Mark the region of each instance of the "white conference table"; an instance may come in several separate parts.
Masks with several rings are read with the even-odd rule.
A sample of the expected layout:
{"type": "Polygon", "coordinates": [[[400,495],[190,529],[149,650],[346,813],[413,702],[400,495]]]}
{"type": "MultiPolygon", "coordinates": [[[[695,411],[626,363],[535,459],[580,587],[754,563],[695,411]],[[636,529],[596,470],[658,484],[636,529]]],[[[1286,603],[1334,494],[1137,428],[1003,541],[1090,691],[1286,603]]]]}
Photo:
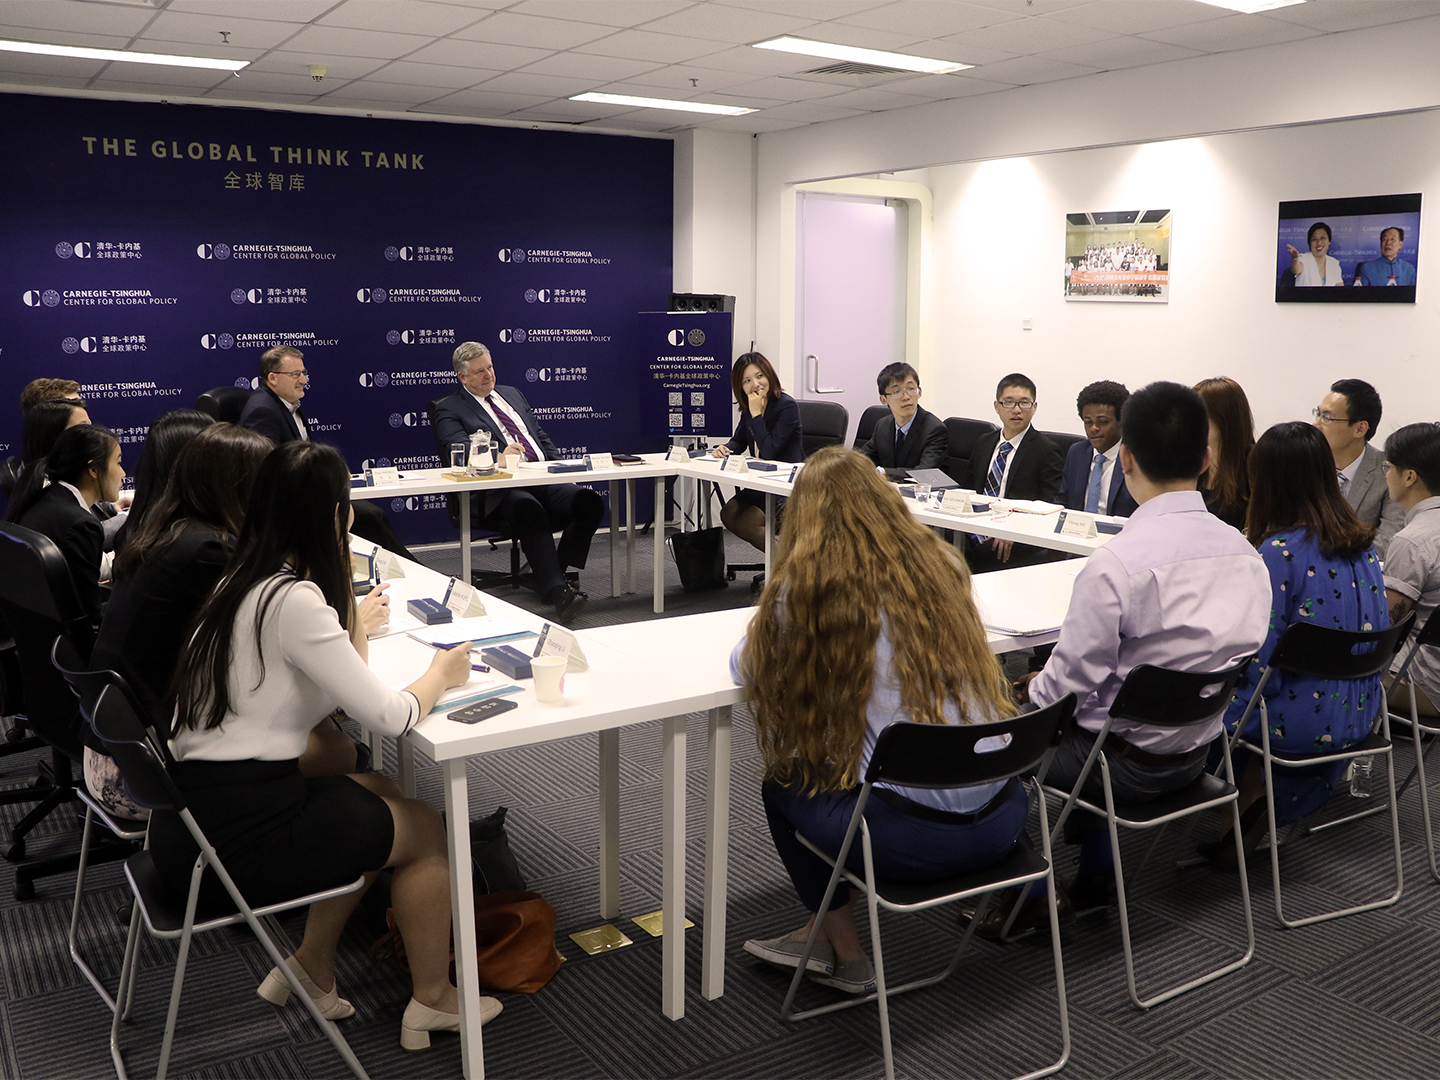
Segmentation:
{"type": "MultiPolygon", "coordinates": [[[[538,703],[531,686],[513,698],[519,707],[478,725],[455,724],[438,712],[422,722],[401,743],[402,784],[413,793],[413,750],[419,749],[443,766],[457,971],[462,1015],[461,1044],[463,1073],[472,1080],[484,1077],[483,1044],[478,1017],[479,986],[475,968],[474,898],[470,856],[467,762],[472,755],[594,732],[599,739],[599,915],[608,919],[619,915],[619,727],[662,720],[662,908],[665,927],[683,926],[685,903],[686,713],[708,713],[708,738],[701,990],[708,1000],[723,994],[730,792],[731,709],[743,696],[730,678],[727,659],[754,612],[746,608],[614,626],[577,633],[591,670],[567,675],[563,701],[538,703]]],[[[975,579],[976,598],[986,610],[1002,610],[1008,602],[1063,618],[1079,563],[1058,562],[981,575],[975,579]]],[[[400,633],[370,641],[371,666],[390,685],[405,686],[422,672],[432,656],[429,648],[400,633]]],[[[666,933],[662,942],[662,1013],[673,1020],[684,1016],[684,934],[666,933]]],[[[406,578],[391,581],[392,608],[403,611],[405,599],[442,594],[446,578],[415,563],[403,562],[406,578]]],[[[538,630],[544,620],[487,594],[487,613],[538,630]]],[[[1056,640],[1056,633],[1019,638],[992,632],[988,642],[995,653],[1056,640]]]]}

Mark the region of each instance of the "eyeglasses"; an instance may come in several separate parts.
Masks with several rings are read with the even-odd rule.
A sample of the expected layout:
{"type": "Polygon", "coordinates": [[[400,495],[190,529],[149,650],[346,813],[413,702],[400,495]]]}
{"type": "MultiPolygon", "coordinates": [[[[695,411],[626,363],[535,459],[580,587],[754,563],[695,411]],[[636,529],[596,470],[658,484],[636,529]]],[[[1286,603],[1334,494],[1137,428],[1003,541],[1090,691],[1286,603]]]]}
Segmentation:
{"type": "Polygon", "coordinates": [[[272,374],[291,376],[301,381],[308,381],[309,378],[308,371],[304,369],[296,371],[276,371],[272,374]]]}
{"type": "Polygon", "coordinates": [[[1028,410],[1034,407],[1035,401],[1029,398],[1019,399],[1006,398],[998,401],[997,404],[1001,407],[1007,409],[1015,409],[1028,410]]]}
{"type": "Polygon", "coordinates": [[[884,397],[895,399],[902,399],[917,396],[920,392],[920,387],[911,385],[884,392],[884,397]]]}
{"type": "Polygon", "coordinates": [[[1317,407],[1311,410],[1312,416],[1321,423],[1330,424],[1340,423],[1349,425],[1352,421],[1347,417],[1335,416],[1322,411],[1317,407]]]}
{"type": "Polygon", "coordinates": [[[1388,461],[1382,461],[1381,465],[1383,472],[1388,473],[1396,467],[1392,463],[1388,461]]]}

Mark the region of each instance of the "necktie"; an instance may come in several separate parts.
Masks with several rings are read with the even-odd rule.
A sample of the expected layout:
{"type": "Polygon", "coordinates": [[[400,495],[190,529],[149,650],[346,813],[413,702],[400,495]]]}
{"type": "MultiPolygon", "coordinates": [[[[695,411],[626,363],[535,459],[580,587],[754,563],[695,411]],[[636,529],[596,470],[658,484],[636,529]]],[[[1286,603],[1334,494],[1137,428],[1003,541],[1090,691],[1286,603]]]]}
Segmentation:
{"type": "Polygon", "coordinates": [[[998,497],[1008,457],[1014,448],[1008,440],[1000,443],[998,452],[989,472],[986,485],[983,494],[989,497],[998,497]]]}
{"type": "Polygon", "coordinates": [[[1337,469],[1337,478],[1342,498],[1347,494],[1349,480],[1343,471],[1337,469]]]}
{"type": "Polygon", "coordinates": [[[903,450],[906,438],[905,432],[897,426],[894,452],[895,456],[895,463],[897,467],[900,465],[903,450]]]}
{"type": "Polygon", "coordinates": [[[1085,511],[1091,513],[1098,513],[1100,508],[1103,473],[1106,456],[1102,453],[1096,455],[1093,463],[1086,494],[1085,511]]]}
{"type": "Polygon", "coordinates": [[[495,400],[495,394],[487,395],[486,402],[493,413],[499,418],[509,437],[510,442],[522,446],[525,461],[538,461],[538,456],[529,440],[521,429],[509,415],[495,400]]]}

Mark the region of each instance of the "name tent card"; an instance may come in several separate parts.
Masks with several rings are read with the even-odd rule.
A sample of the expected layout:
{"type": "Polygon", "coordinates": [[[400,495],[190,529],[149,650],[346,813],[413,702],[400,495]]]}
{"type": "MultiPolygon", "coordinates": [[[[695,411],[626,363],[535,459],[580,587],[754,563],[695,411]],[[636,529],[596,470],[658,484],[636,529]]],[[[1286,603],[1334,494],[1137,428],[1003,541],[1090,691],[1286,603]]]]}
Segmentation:
{"type": "Polygon", "coordinates": [[[749,474],[750,470],[746,459],[738,455],[729,455],[721,460],[721,471],[737,475],[749,474]]]}
{"type": "Polygon", "coordinates": [[[450,578],[442,603],[459,618],[482,616],[486,613],[478,592],[473,586],[454,578],[450,578]]]}
{"type": "Polygon", "coordinates": [[[970,492],[962,489],[948,489],[943,494],[938,509],[942,512],[952,514],[969,514],[975,512],[970,498],[970,492]]]}
{"type": "Polygon", "coordinates": [[[390,467],[386,468],[365,468],[366,486],[371,487],[393,485],[401,483],[398,467],[390,467]]]}
{"type": "Polygon", "coordinates": [[[556,656],[567,660],[567,671],[572,672],[588,670],[588,662],[574,633],[564,627],[548,623],[542,627],[532,657],[556,656]]]}
{"type": "Polygon", "coordinates": [[[585,455],[584,459],[587,469],[594,471],[609,470],[615,467],[612,453],[594,453],[585,455]]]}
{"type": "Polygon", "coordinates": [[[1096,519],[1089,514],[1073,511],[1061,511],[1055,530],[1057,534],[1075,538],[1092,539],[1097,537],[1096,519]]]}
{"type": "Polygon", "coordinates": [[[670,463],[688,463],[691,459],[689,452],[684,446],[671,446],[667,452],[666,457],[666,461],[670,463]]]}

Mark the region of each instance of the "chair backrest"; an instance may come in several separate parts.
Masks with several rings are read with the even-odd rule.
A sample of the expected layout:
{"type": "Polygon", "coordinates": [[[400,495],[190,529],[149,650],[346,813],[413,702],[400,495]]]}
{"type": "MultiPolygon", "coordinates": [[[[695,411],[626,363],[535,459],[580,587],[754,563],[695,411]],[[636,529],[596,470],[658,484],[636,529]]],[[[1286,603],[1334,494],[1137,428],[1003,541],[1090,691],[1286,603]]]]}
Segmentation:
{"type": "Polygon", "coordinates": [[[803,450],[807,459],[817,450],[829,445],[843,445],[848,426],[848,409],[836,402],[807,400],[798,400],[797,404],[799,412],[803,450]]]}
{"type": "Polygon", "coordinates": [[[970,484],[970,461],[975,443],[982,435],[997,430],[997,425],[986,421],[968,418],[950,417],[945,420],[948,439],[947,457],[942,469],[961,486],[970,484]]]}
{"type": "Polygon", "coordinates": [[[433,438],[434,438],[441,462],[441,468],[450,468],[450,450],[448,445],[442,445],[438,435],[436,423],[436,412],[439,404],[444,398],[436,398],[428,401],[426,405],[426,410],[433,438]]]}
{"type": "Polygon", "coordinates": [[[82,756],[84,725],[73,694],[51,662],[51,647],[57,635],[69,638],[80,658],[88,660],[95,633],[79,602],[66,560],[48,536],[14,524],[4,523],[0,525],[0,609],[16,642],[29,728],[73,759],[82,756]]]}
{"type": "Polygon", "coordinates": [[[953,788],[992,782],[1033,771],[1053,745],[1057,745],[1065,725],[1073,715],[1077,699],[1072,692],[1044,709],[996,723],[969,725],[948,725],[899,722],[890,724],[879,734],[864,780],[920,788],[953,788]],[[1010,736],[1008,744],[994,749],[976,747],[979,742],[1010,736]]]}
{"type": "Polygon", "coordinates": [[[21,466],[19,458],[13,455],[5,458],[0,463],[0,493],[8,501],[12,494],[17,483],[21,466]]]}
{"type": "Polygon", "coordinates": [[[857,448],[870,439],[879,420],[889,412],[888,406],[880,404],[867,407],[862,413],[858,423],[856,435],[851,448],[857,448]]]}
{"type": "Polygon", "coordinates": [[[82,717],[93,729],[95,713],[101,696],[106,689],[113,686],[127,701],[131,709],[140,719],[151,739],[161,751],[161,755],[167,762],[172,760],[156,725],[156,719],[143,704],[123,677],[112,669],[89,670],[71,641],[63,635],[57,637],[52,647],[51,658],[53,665],[69,685],[78,700],[82,717]]]}
{"type": "MultiPolygon", "coordinates": [[[[1281,636],[1269,660],[1269,666],[1313,677],[1327,679],[1359,679],[1372,677],[1387,670],[1392,659],[1401,648],[1416,619],[1416,613],[1412,611],[1397,625],[1383,630],[1354,632],[1308,623],[1293,623],[1281,636]]],[[[1428,623],[1421,637],[1430,629],[1428,623]]]]}
{"type": "Polygon", "coordinates": [[[196,409],[209,415],[218,421],[234,423],[238,421],[245,405],[251,394],[250,390],[233,386],[219,386],[205,392],[197,398],[196,409]]]}
{"type": "Polygon", "coordinates": [[[1139,665],[1128,674],[1109,710],[1110,716],[1162,727],[1181,727],[1212,720],[1228,706],[1236,684],[1253,660],[1253,653],[1230,667],[1216,672],[1182,672],[1151,665],[1139,665]]]}
{"type": "Polygon", "coordinates": [[[1077,443],[1088,441],[1084,435],[1047,431],[1041,431],[1040,434],[1044,435],[1058,445],[1063,456],[1068,454],[1070,447],[1077,443]]]}
{"type": "Polygon", "coordinates": [[[154,810],[172,809],[177,811],[185,809],[184,799],[155,746],[151,743],[144,723],[128,698],[117,685],[111,685],[102,690],[93,717],[93,725],[107,752],[115,760],[130,793],[138,804],[154,810]]]}

